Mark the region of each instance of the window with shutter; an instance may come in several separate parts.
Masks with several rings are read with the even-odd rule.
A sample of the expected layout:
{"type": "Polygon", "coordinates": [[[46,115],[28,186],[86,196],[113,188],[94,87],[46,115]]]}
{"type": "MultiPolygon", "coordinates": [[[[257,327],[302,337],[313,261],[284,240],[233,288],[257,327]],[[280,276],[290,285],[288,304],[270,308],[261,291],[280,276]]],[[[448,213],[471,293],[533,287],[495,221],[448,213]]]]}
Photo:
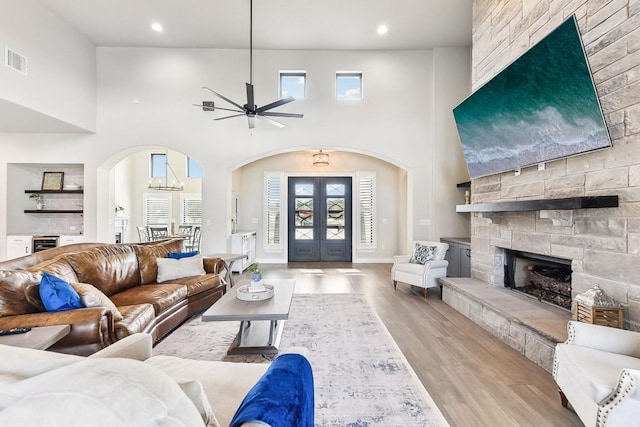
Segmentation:
{"type": "Polygon", "coordinates": [[[375,208],[375,189],[376,179],[375,172],[356,172],[357,188],[357,216],[358,220],[357,237],[357,243],[358,249],[376,249],[375,208]]]}
{"type": "Polygon", "coordinates": [[[169,225],[170,219],[171,195],[159,194],[161,195],[145,193],[143,195],[144,225],[169,225]]]}
{"type": "Polygon", "coordinates": [[[265,235],[263,240],[265,249],[282,249],[282,220],[283,215],[282,211],[283,205],[282,197],[283,197],[282,191],[284,179],[284,172],[265,172],[264,179],[264,190],[265,204],[264,208],[265,216],[265,225],[264,229],[265,235]]]}
{"type": "Polygon", "coordinates": [[[196,193],[192,194],[186,193],[188,194],[181,194],[181,215],[180,224],[189,225],[201,225],[202,211],[201,207],[202,205],[201,195],[196,193]]]}

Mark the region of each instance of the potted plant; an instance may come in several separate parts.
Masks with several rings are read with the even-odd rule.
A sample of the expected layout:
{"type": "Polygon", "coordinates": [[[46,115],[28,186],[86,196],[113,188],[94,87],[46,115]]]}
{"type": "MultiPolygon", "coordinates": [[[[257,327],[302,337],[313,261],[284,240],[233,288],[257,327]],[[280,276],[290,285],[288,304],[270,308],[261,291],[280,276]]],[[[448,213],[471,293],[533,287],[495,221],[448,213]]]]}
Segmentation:
{"type": "Polygon", "coordinates": [[[252,282],[260,282],[262,279],[261,270],[260,272],[259,262],[258,264],[257,262],[252,264],[246,269],[252,273],[252,282]]]}
{"type": "Polygon", "coordinates": [[[117,216],[122,215],[124,215],[124,207],[120,205],[116,205],[115,208],[115,213],[117,216]]]}
{"type": "Polygon", "coordinates": [[[29,196],[30,199],[34,199],[36,203],[36,209],[38,210],[42,210],[43,208],[43,204],[41,196],[41,194],[35,193],[31,193],[29,196]]]}

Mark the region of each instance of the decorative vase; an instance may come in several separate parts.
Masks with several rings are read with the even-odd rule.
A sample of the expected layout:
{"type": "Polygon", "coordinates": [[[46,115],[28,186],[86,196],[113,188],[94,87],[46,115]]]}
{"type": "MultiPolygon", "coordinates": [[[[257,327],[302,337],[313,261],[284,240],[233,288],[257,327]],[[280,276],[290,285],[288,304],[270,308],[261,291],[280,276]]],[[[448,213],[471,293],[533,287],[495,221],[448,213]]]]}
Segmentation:
{"type": "Polygon", "coordinates": [[[36,205],[36,209],[38,210],[42,210],[43,208],[44,207],[42,202],[37,202],[36,205]]]}
{"type": "Polygon", "coordinates": [[[262,280],[262,276],[260,272],[256,273],[253,273],[252,276],[252,282],[260,282],[262,280]]]}

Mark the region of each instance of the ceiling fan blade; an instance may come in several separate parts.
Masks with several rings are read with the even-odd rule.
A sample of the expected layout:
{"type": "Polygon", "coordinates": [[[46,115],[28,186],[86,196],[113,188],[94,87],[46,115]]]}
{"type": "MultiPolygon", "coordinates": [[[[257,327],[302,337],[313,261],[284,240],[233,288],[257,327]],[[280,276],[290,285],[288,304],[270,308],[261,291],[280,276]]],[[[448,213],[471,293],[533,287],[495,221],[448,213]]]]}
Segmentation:
{"type": "Polygon", "coordinates": [[[244,107],[227,98],[220,94],[207,87],[202,87],[202,88],[211,92],[215,95],[231,104],[235,106],[241,110],[244,111],[244,107]]]}
{"type": "Polygon", "coordinates": [[[221,110],[235,112],[241,113],[245,113],[245,111],[243,110],[232,109],[220,107],[218,107],[216,105],[215,110],[221,110]]]}
{"type": "Polygon", "coordinates": [[[299,113],[295,113],[275,112],[264,112],[259,114],[261,116],[281,117],[298,118],[303,118],[304,115],[299,113]]]}
{"type": "Polygon", "coordinates": [[[260,113],[277,107],[295,101],[295,98],[291,97],[286,97],[288,98],[283,98],[269,104],[260,107],[256,109],[256,113],[260,113]]]}
{"type": "Polygon", "coordinates": [[[248,109],[255,112],[256,108],[254,98],[254,88],[252,84],[250,83],[246,83],[247,103],[248,109]]]}
{"type": "Polygon", "coordinates": [[[223,120],[236,117],[244,116],[246,114],[242,113],[241,114],[237,114],[223,117],[217,118],[212,119],[216,121],[220,120],[223,120]]]}
{"type": "Polygon", "coordinates": [[[247,115],[249,129],[251,129],[255,128],[255,123],[254,116],[247,115]]]}
{"type": "Polygon", "coordinates": [[[264,120],[275,126],[280,128],[284,128],[286,126],[282,123],[277,121],[263,115],[256,115],[256,117],[262,120],[264,120]]]}
{"type": "Polygon", "coordinates": [[[215,108],[214,103],[213,101],[203,101],[202,104],[192,104],[192,105],[197,107],[201,107],[203,111],[214,111],[215,108]]]}

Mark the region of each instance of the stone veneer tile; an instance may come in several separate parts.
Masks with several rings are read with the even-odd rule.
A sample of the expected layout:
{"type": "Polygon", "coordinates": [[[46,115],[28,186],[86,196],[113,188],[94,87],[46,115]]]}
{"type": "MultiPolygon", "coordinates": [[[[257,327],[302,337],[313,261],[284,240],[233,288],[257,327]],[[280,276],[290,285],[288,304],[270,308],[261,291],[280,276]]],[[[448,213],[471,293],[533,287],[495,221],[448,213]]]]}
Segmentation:
{"type": "Polygon", "coordinates": [[[599,251],[585,250],[584,263],[586,273],[596,276],[609,278],[610,280],[617,281],[624,283],[629,283],[636,284],[640,283],[640,268],[638,268],[638,257],[632,255],[599,251]]]}
{"type": "Polygon", "coordinates": [[[524,355],[539,366],[549,372],[553,371],[553,359],[555,351],[555,344],[551,344],[545,341],[538,339],[533,335],[527,335],[524,355]]]}
{"type": "Polygon", "coordinates": [[[580,236],[553,235],[551,238],[551,243],[556,244],[579,247],[584,249],[595,248],[602,251],[607,250],[607,251],[616,252],[615,256],[619,256],[626,251],[626,238],[621,238],[592,236],[588,235],[580,236]]]}
{"type": "Polygon", "coordinates": [[[591,172],[586,174],[585,188],[588,192],[590,190],[607,189],[613,189],[621,187],[626,187],[628,184],[628,168],[619,168],[615,169],[608,169],[595,172],[591,172]]]}
{"type": "Polygon", "coordinates": [[[613,237],[624,237],[626,234],[626,220],[621,219],[590,217],[579,217],[574,220],[574,226],[575,234],[580,235],[599,235],[613,237]]]}
{"type": "Polygon", "coordinates": [[[626,130],[626,134],[629,135],[640,133],[640,103],[639,105],[631,106],[625,110],[624,118],[626,130]]]}
{"type": "Polygon", "coordinates": [[[562,189],[568,187],[584,187],[585,179],[585,174],[578,174],[576,175],[568,175],[562,176],[558,178],[548,179],[544,182],[545,186],[545,190],[556,189],[562,189]]]}
{"type": "Polygon", "coordinates": [[[568,259],[582,259],[584,253],[584,249],[571,246],[567,246],[556,244],[551,244],[551,255],[556,257],[568,259]]]}
{"type": "Polygon", "coordinates": [[[582,273],[578,273],[574,272],[572,275],[572,294],[574,297],[578,294],[583,293],[597,284],[602,289],[611,297],[623,304],[628,303],[628,293],[629,285],[611,280],[605,277],[582,273]]]}
{"type": "Polygon", "coordinates": [[[529,233],[513,232],[512,249],[519,250],[549,255],[551,251],[551,237],[552,236],[540,233],[529,233]]]}

